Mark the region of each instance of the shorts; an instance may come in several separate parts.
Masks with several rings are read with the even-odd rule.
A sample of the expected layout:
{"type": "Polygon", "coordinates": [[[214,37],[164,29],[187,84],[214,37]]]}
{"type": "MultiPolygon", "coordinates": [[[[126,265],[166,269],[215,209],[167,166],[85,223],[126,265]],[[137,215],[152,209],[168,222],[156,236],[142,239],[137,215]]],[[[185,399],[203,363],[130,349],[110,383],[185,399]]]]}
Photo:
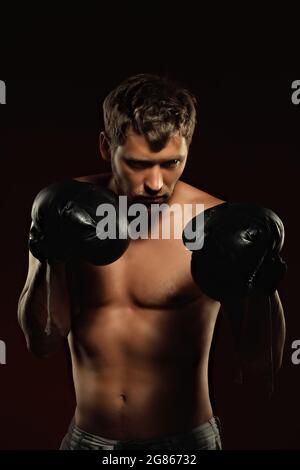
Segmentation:
{"type": "Polygon", "coordinates": [[[73,419],[66,434],[61,443],[60,450],[139,450],[221,450],[220,421],[218,417],[214,416],[206,422],[194,428],[190,432],[178,433],[163,437],[147,439],[119,440],[110,439],[89,433],[76,426],[73,419]]]}

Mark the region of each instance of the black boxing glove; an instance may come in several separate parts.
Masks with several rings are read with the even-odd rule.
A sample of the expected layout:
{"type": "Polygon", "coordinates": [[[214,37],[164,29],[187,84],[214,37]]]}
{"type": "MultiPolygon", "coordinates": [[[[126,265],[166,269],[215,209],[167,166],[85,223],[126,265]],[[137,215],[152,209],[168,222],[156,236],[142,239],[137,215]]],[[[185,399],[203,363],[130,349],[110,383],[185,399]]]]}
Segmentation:
{"type": "MultiPolygon", "coordinates": [[[[209,297],[219,301],[235,297],[244,297],[256,292],[270,294],[274,292],[286,271],[286,263],[281,259],[280,254],[284,241],[284,227],[282,221],[272,210],[246,203],[224,203],[204,211],[204,230],[196,232],[195,239],[203,237],[203,248],[193,251],[192,255],[191,270],[194,281],[209,297]]],[[[192,227],[196,225],[197,221],[195,217],[189,222],[188,233],[191,233],[192,227]]],[[[185,236],[186,227],[183,233],[183,241],[186,245],[192,241],[185,236]]]]}
{"type": "Polygon", "coordinates": [[[91,183],[80,182],[75,180],[65,180],[65,181],[53,184],[40,191],[34,200],[31,213],[32,221],[29,237],[29,248],[34,257],[42,261],[46,261],[50,264],[56,262],[64,262],[74,259],[83,259],[97,265],[105,265],[115,261],[128,249],[129,241],[127,235],[127,222],[126,215],[119,218],[119,212],[118,197],[110,190],[91,183]],[[104,217],[96,215],[97,208],[102,204],[110,204],[115,212],[115,238],[108,237],[102,240],[99,231],[105,231],[98,225],[104,217]]]}

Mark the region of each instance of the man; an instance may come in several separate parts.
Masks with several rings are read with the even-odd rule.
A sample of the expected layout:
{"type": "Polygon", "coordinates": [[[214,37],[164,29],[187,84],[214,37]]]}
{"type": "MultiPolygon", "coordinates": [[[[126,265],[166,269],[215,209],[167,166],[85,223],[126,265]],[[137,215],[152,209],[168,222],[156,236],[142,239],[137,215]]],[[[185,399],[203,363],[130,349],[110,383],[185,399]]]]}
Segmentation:
{"type": "MultiPolygon", "coordinates": [[[[214,228],[219,226],[218,219],[226,211],[227,220],[238,220],[240,209],[181,181],[196,121],[195,99],[189,92],[160,77],[143,74],[128,78],[108,95],[104,103],[105,131],[100,134],[100,149],[102,157],[111,163],[112,173],[77,178],[61,185],[48,188],[37,198],[33,206],[28,275],[19,303],[19,322],[24,332],[29,350],[40,357],[47,357],[59,348],[67,337],[71,354],[77,405],[74,417],[60,449],[222,449],[218,421],[213,415],[208,386],[208,359],[216,320],[222,303],[232,323],[236,343],[244,370],[270,373],[269,348],[272,344],[272,370],[277,370],[281,363],[285,334],[284,315],[275,284],[270,291],[265,287],[269,274],[260,281],[261,290],[242,289],[232,280],[233,291],[227,296],[221,292],[232,267],[225,261],[225,273],[214,289],[214,280],[219,269],[212,270],[219,245],[214,247],[214,228]],[[183,208],[188,204],[194,208],[192,222],[201,216],[196,204],[202,204],[206,214],[205,239],[202,258],[188,250],[187,240],[175,238],[140,238],[126,242],[115,239],[104,243],[95,238],[96,229],[94,213],[98,205],[120,195],[127,196],[130,203],[143,203],[150,213],[153,203],[162,203],[183,208]],[[270,314],[273,327],[269,346],[267,340],[270,314]]],[[[273,214],[269,219],[263,214],[262,219],[269,235],[278,229],[273,214]]],[[[259,261],[249,275],[252,283],[264,262],[264,255],[258,254],[259,261]]],[[[280,252],[284,233],[279,233],[280,242],[267,241],[280,252]]],[[[248,230],[247,248],[255,238],[254,231],[248,230]]],[[[242,256],[242,266],[249,266],[249,259],[242,256]]],[[[269,264],[276,258],[272,251],[269,264]]]]}

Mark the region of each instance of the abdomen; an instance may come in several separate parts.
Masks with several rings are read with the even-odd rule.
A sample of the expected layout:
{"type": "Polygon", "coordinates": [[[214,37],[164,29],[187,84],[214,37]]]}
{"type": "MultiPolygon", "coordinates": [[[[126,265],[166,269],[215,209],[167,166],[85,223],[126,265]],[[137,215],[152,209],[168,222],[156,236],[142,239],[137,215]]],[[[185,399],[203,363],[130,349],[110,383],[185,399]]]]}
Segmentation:
{"type": "Polygon", "coordinates": [[[88,309],[82,312],[76,321],[69,339],[72,357],[74,380],[77,401],[76,424],[89,432],[96,433],[104,437],[120,439],[145,438],[187,430],[205,421],[211,416],[207,380],[207,364],[214,325],[218,309],[217,304],[203,305],[203,299],[188,305],[183,309],[144,309],[126,305],[121,308],[112,306],[88,309]]]}

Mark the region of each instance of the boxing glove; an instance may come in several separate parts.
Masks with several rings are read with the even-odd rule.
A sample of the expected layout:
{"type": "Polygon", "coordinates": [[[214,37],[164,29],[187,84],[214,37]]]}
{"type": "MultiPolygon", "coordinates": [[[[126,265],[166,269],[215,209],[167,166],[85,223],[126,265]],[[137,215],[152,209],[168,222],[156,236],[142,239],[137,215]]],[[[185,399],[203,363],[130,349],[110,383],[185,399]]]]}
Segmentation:
{"type": "Polygon", "coordinates": [[[29,248],[32,254],[41,261],[47,260],[49,264],[57,262],[64,262],[74,259],[83,259],[96,265],[105,265],[116,261],[128,248],[129,241],[127,235],[127,221],[125,216],[119,217],[118,198],[112,191],[94,184],[70,180],[52,184],[40,191],[34,200],[31,213],[32,221],[29,236],[29,248]],[[115,212],[115,238],[107,237],[98,231],[104,230],[98,225],[104,217],[96,215],[97,209],[101,204],[109,204],[112,209],[112,217],[115,212]],[[119,237],[121,232],[123,237],[119,237]]]}
{"type": "MultiPolygon", "coordinates": [[[[224,203],[204,211],[204,224],[203,229],[195,233],[196,245],[203,248],[192,251],[191,270],[192,276],[197,285],[211,298],[220,301],[230,298],[248,296],[255,292],[270,294],[274,292],[286,271],[286,264],[279,255],[284,242],[284,227],[282,221],[272,210],[247,203],[224,203]],[[203,237],[203,243],[196,238],[203,237]]],[[[197,219],[193,218],[183,232],[183,242],[188,247],[191,240],[186,238],[186,233],[192,233],[192,226],[197,227],[197,219]]]]}

